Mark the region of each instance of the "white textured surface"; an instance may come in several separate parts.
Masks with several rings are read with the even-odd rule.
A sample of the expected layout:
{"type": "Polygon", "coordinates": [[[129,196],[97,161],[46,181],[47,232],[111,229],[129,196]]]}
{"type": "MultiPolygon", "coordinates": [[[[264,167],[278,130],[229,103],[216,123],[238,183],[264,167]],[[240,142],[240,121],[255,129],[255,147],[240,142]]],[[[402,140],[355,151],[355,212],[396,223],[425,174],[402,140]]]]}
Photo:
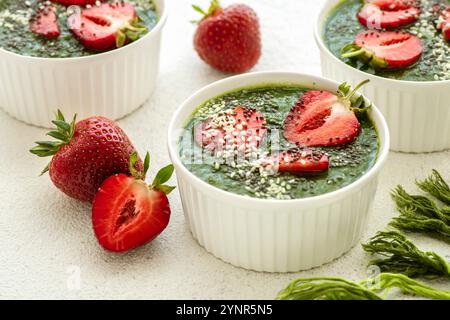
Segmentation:
{"type": "MultiPolygon", "coordinates": [[[[229,298],[270,299],[291,280],[299,276],[324,275],[342,276],[356,280],[366,277],[367,257],[358,246],[338,260],[319,268],[295,274],[272,274],[252,272],[233,267],[215,258],[198,245],[192,237],[183,216],[180,200],[176,191],[171,195],[172,219],[166,231],[151,244],[124,255],[108,254],[98,247],[91,227],[90,206],[69,199],[55,189],[47,177],[37,177],[47,160],[35,158],[27,151],[34,140],[42,140],[45,130],[27,126],[0,112],[0,242],[2,246],[0,257],[0,298],[120,298],[165,299],[191,298],[196,299],[229,298]],[[69,266],[79,266],[81,271],[81,290],[70,291],[67,286],[68,270],[69,266]]],[[[173,0],[169,2],[170,15],[163,39],[161,75],[156,94],[145,106],[120,122],[140,152],[150,150],[153,155],[151,174],[169,161],[166,146],[166,126],[173,111],[193,91],[224,76],[211,70],[200,61],[192,49],[191,38],[194,27],[187,22],[197,16],[189,7],[191,0],[173,0]]],[[[250,4],[259,14],[262,24],[264,55],[255,70],[282,69],[320,74],[319,55],[312,36],[314,17],[322,2],[317,0],[279,1],[253,0],[244,2],[250,4]]],[[[450,151],[438,153],[417,155],[392,153],[380,177],[380,184],[364,240],[382,228],[395,213],[389,198],[389,190],[399,183],[414,191],[413,180],[417,177],[423,178],[433,167],[439,170],[450,180],[450,151]]],[[[413,236],[414,240],[424,249],[437,251],[443,255],[450,255],[450,247],[442,242],[421,236],[413,236]]],[[[448,289],[448,282],[435,285],[448,289]]]]}

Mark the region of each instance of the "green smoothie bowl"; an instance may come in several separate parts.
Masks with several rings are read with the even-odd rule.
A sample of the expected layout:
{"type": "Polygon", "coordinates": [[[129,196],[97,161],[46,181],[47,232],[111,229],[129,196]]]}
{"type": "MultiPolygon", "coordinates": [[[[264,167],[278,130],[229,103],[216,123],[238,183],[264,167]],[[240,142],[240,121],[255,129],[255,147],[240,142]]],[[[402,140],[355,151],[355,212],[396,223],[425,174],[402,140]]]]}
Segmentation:
{"type": "Polygon", "coordinates": [[[387,156],[389,147],[389,135],[386,124],[380,112],[365,98],[358,93],[359,86],[353,88],[347,83],[340,84],[323,78],[288,72],[261,72],[232,77],[212,84],[200,90],[183,103],[173,117],[169,129],[169,152],[175,167],[185,215],[194,236],[203,247],[218,257],[237,266],[260,271],[283,272],[307,269],[335,259],[355,245],[363,231],[377,185],[377,176],[387,156]]]}
{"type": "Polygon", "coordinates": [[[391,147],[393,151],[412,152],[428,152],[444,150],[450,148],[450,130],[448,124],[450,120],[450,45],[447,31],[450,25],[450,1],[444,0],[328,0],[318,16],[315,32],[315,38],[321,53],[322,72],[325,77],[357,83],[365,79],[371,79],[371,85],[360,90],[377,105],[385,117],[391,132],[391,147]]]}
{"type": "Polygon", "coordinates": [[[54,0],[50,1],[34,0],[23,1],[0,0],[0,107],[12,116],[27,123],[39,126],[48,126],[51,122],[54,110],[58,108],[67,114],[77,113],[80,117],[87,117],[93,114],[105,116],[114,119],[120,118],[136,109],[149,98],[155,86],[159,69],[159,58],[161,33],[167,17],[165,0],[128,0],[124,1],[104,0],[54,0]]]}

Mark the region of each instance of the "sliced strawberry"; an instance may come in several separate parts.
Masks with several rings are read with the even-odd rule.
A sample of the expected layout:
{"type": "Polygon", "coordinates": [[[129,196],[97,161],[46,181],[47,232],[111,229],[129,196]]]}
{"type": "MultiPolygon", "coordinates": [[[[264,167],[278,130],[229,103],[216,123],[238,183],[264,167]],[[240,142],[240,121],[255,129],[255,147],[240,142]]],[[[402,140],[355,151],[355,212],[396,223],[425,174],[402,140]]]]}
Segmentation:
{"type": "Polygon", "coordinates": [[[365,0],[365,3],[374,5],[385,11],[393,11],[409,9],[409,8],[418,6],[417,5],[417,1],[415,0],[365,0]]]}
{"type": "Polygon", "coordinates": [[[420,8],[415,5],[415,1],[397,0],[368,0],[357,15],[357,17],[361,24],[369,28],[376,29],[396,28],[414,22],[419,16],[421,12],[420,8]]]}
{"type": "Polygon", "coordinates": [[[263,115],[254,109],[239,106],[234,109],[230,109],[220,113],[215,116],[204,121],[196,126],[195,131],[195,139],[197,143],[205,149],[219,151],[229,148],[235,148],[245,153],[249,148],[258,147],[260,143],[267,131],[265,126],[266,121],[263,115]]]}
{"type": "Polygon", "coordinates": [[[445,39],[448,41],[450,41],[450,6],[449,6],[442,10],[439,20],[438,28],[442,31],[443,34],[445,39]]]}
{"type": "MultiPolygon", "coordinates": [[[[88,5],[93,5],[95,4],[97,0],[51,0],[52,2],[57,3],[68,6],[73,5],[83,6],[88,5]]],[[[104,0],[99,0],[102,1],[106,1],[104,0]]]]}
{"type": "Polygon", "coordinates": [[[170,177],[173,172],[173,165],[161,169],[152,185],[148,186],[143,180],[145,174],[140,177],[129,176],[122,174],[115,175],[107,179],[101,186],[94,199],[92,210],[93,227],[99,243],[107,250],[115,252],[124,252],[142,245],[154,239],[165,229],[169,222],[171,212],[167,196],[174,188],[163,185],[170,177]]]}
{"type": "Polygon", "coordinates": [[[355,44],[344,47],[342,56],[346,58],[359,58],[375,68],[404,68],[415,62],[421,57],[423,50],[422,41],[416,36],[405,32],[391,31],[383,31],[368,30],[358,34],[355,40],[355,44]]]}
{"type": "Polygon", "coordinates": [[[353,141],[359,133],[360,125],[358,120],[346,101],[331,93],[326,91],[308,91],[301,97],[291,110],[284,122],[284,137],[290,142],[306,146],[330,146],[341,145],[353,141]]]}
{"type": "Polygon", "coordinates": [[[105,51],[120,47],[129,42],[137,40],[140,36],[149,30],[140,24],[134,7],[131,3],[119,2],[110,4],[103,4],[82,10],[81,13],[74,13],[68,19],[68,23],[70,28],[75,35],[83,44],[87,48],[98,51],[105,51]]]}
{"type": "Polygon", "coordinates": [[[60,34],[56,13],[56,9],[50,5],[45,5],[44,7],[40,8],[32,15],[30,19],[29,24],[30,31],[40,36],[47,38],[54,38],[59,36],[60,34]]]}
{"type": "Polygon", "coordinates": [[[276,161],[277,165],[278,172],[303,173],[318,173],[323,172],[328,170],[329,166],[329,160],[327,155],[323,153],[315,152],[311,150],[303,150],[296,148],[281,152],[277,157],[276,161]]]}

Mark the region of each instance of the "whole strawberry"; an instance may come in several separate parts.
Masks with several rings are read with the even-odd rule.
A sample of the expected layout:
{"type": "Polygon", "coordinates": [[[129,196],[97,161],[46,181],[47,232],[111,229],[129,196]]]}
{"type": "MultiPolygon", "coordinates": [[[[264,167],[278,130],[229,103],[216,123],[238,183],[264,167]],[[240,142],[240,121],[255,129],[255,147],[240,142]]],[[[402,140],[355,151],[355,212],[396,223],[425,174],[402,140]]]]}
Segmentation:
{"type": "Polygon", "coordinates": [[[201,59],[214,68],[227,73],[239,73],[244,72],[252,68],[258,61],[261,55],[261,43],[259,22],[256,14],[250,7],[241,4],[237,4],[222,8],[217,0],[213,0],[207,13],[197,6],[193,6],[194,9],[204,15],[198,24],[194,39],[194,46],[201,59]]]}
{"type": "MultiPolygon", "coordinates": [[[[56,118],[52,123],[56,125],[56,130],[46,133],[58,141],[38,141],[36,146],[29,151],[41,157],[52,156],[52,160],[42,173],[49,171],[50,177],[55,186],[70,197],[84,201],[91,201],[104,180],[115,174],[130,174],[130,155],[135,152],[135,148],[123,130],[115,122],[103,117],[92,117],[76,123],[76,115],[71,123],[66,122],[62,113],[58,110],[56,118]]],[[[143,170],[142,160],[138,159],[134,169],[143,170]]]]}

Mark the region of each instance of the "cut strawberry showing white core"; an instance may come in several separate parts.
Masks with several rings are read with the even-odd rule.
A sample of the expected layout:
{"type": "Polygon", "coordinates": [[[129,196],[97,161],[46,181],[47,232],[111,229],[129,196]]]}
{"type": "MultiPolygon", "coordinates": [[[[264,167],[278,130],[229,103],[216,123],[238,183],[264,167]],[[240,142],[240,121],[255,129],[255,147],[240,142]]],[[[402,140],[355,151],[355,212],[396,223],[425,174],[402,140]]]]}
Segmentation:
{"type": "Polygon", "coordinates": [[[358,14],[357,17],[360,23],[365,26],[372,29],[384,29],[395,28],[412,23],[417,20],[422,10],[416,5],[416,1],[398,0],[366,0],[364,5],[358,14]]]}
{"type": "MultiPolygon", "coordinates": [[[[340,97],[328,91],[309,91],[300,97],[287,116],[284,123],[284,136],[289,142],[294,143],[300,146],[333,146],[346,144],[351,142],[358,136],[360,129],[360,124],[353,110],[351,99],[356,92],[358,88],[369,81],[366,80],[349,93],[349,86],[345,86],[347,92],[340,92],[340,97]]],[[[362,102],[362,97],[358,98],[360,105],[362,102]]]]}
{"type": "Polygon", "coordinates": [[[382,31],[368,30],[358,34],[354,43],[344,47],[342,50],[344,58],[357,58],[377,69],[389,68],[393,69],[400,68],[404,68],[414,63],[421,57],[423,50],[423,46],[421,40],[416,36],[409,33],[396,31],[382,31]]]}
{"type": "Polygon", "coordinates": [[[148,152],[144,162],[144,171],[138,171],[134,169],[137,156],[135,152],[130,159],[131,176],[123,174],[113,175],[104,181],[95,196],[92,208],[92,217],[94,232],[100,244],[107,250],[115,252],[125,252],[151,241],[161,233],[168,225],[171,212],[167,195],[175,188],[164,184],[170,179],[174,170],[173,165],[169,165],[160,170],[151,185],[147,185],[144,180],[149,166],[150,157],[148,152]]]}
{"type": "Polygon", "coordinates": [[[72,14],[68,19],[68,23],[71,30],[85,47],[97,51],[105,51],[121,47],[130,42],[137,40],[149,30],[141,24],[134,8],[133,4],[122,2],[116,3],[108,4],[106,3],[83,10],[79,13],[72,14]]]}
{"type": "Polygon", "coordinates": [[[60,32],[57,19],[56,10],[53,6],[49,5],[44,5],[43,7],[38,9],[31,17],[29,23],[30,31],[38,35],[49,39],[57,37],[60,35],[60,32]]]}
{"type": "Polygon", "coordinates": [[[230,150],[237,151],[242,154],[248,154],[256,151],[267,131],[266,126],[266,121],[263,115],[254,109],[239,106],[235,108],[223,111],[199,124],[195,128],[195,140],[197,144],[208,150],[217,152],[230,150]]]}
{"type": "Polygon", "coordinates": [[[310,150],[304,150],[296,148],[279,153],[276,159],[274,169],[279,172],[287,172],[297,174],[311,174],[324,172],[328,170],[329,166],[329,160],[326,154],[310,150]]]}

